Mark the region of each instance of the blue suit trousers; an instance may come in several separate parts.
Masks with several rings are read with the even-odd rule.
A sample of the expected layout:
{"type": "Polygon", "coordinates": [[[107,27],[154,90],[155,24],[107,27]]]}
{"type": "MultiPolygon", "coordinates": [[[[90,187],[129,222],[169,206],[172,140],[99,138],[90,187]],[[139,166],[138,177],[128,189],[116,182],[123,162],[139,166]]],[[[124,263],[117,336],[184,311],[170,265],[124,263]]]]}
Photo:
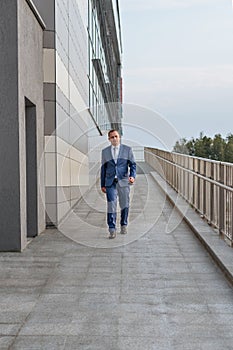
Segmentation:
{"type": "Polygon", "coordinates": [[[106,187],[107,205],[107,223],[109,227],[109,231],[111,232],[115,230],[116,229],[117,209],[117,198],[119,198],[119,203],[121,210],[121,220],[120,222],[121,226],[126,225],[128,224],[129,202],[130,186],[120,187],[118,183],[113,182],[112,186],[106,187]]]}

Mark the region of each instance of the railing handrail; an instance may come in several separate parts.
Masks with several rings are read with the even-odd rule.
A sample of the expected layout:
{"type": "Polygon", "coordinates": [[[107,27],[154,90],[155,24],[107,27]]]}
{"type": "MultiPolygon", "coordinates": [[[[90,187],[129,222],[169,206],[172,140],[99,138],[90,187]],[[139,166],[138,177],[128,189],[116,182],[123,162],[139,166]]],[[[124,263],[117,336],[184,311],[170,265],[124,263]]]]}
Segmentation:
{"type": "MultiPolygon", "coordinates": [[[[177,164],[174,162],[168,160],[155,154],[152,154],[155,156],[160,159],[177,167],[187,172],[192,174],[197,177],[201,178],[206,181],[222,188],[230,191],[233,192],[233,187],[228,186],[223,184],[222,183],[207,177],[202,175],[201,174],[177,164]]],[[[221,163],[220,161],[219,163],[221,163]]]]}
{"type": "Polygon", "coordinates": [[[207,162],[209,163],[220,164],[231,166],[233,167],[233,163],[230,162],[220,161],[208,158],[200,157],[192,155],[180,153],[172,151],[168,151],[160,149],[149,147],[144,147],[144,148],[153,150],[154,149],[165,152],[167,153],[176,155],[189,158],[191,159],[195,159],[207,162]]]}

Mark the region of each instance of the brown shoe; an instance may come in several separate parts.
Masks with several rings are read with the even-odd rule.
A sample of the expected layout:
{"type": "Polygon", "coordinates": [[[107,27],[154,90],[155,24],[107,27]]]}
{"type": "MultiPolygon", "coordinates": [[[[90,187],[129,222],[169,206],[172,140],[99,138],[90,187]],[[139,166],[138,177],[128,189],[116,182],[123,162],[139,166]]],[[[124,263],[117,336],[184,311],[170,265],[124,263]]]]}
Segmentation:
{"type": "Polygon", "coordinates": [[[114,239],[116,236],[116,231],[111,231],[113,232],[109,232],[109,239],[114,239]]]}
{"type": "Polygon", "coordinates": [[[121,232],[119,233],[123,234],[127,234],[127,227],[128,226],[125,225],[121,226],[121,232]]]}

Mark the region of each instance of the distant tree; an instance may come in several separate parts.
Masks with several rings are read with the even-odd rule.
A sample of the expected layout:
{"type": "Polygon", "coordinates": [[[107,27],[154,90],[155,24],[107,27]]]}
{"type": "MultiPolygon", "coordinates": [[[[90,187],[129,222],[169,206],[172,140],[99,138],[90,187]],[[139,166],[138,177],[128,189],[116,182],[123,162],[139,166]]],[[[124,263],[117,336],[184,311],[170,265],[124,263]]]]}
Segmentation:
{"type": "Polygon", "coordinates": [[[188,151],[187,147],[186,146],[187,140],[184,138],[183,138],[178,141],[176,141],[175,146],[173,148],[173,152],[184,154],[189,154],[188,151]]]}
{"type": "Polygon", "coordinates": [[[216,134],[214,137],[212,145],[211,154],[211,158],[218,161],[222,161],[224,160],[224,156],[226,144],[225,140],[224,140],[220,134],[216,134]]]}
{"type": "Polygon", "coordinates": [[[183,138],[176,142],[175,147],[174,145],[173,151],[178,153],[187,154],[194,156],[199,157],[220,161],[224,161],[233,163],[233,134],[229,134],[225,140],[220,134],[216,134],[213,139],[210,137],[204,136],[203,132],[201,132],[199,138],[192,138],[188,141],[184,138],[183,138]]]}
{"type": "Polygon", "coordinates": [[[183,138],[178,141],[176,141],[175,146],[173,148],[173,152],[185,154],[190,155],[194,155],[194,147],[195,141],[192,137],[192,139],[188,141],[184,138],[183,138]]]}
{"type": "Polygon", "coordinates": [[[195,156],[200,157],[206,158],[210,158],[211,154],[211,150],[212,140],[210,137],[204,136],[203,135],[202,131],[200,134],[200,138],[195,140],[194,145],[194,152],[195,156]]]}
{"type": "Polygon", "coordinates": [[[195,153],[195,141],[193,137],[192,139],[187,142],[186,143],[186,147],[188,151],[189,156],[190,155],[194,155],[195,153]]]}
{"type": "Polygon", "coordinates": [[[225,152],[224,161],[233,163],[233,134],[229,134],[227,137],[225,147],[225,152]]]}

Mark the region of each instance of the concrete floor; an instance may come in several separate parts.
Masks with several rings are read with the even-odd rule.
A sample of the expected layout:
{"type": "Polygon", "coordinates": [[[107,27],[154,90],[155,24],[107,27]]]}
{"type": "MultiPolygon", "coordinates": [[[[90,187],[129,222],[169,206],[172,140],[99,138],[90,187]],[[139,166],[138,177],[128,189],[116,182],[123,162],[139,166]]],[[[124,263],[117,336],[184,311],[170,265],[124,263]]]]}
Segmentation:
{"type": "Polygon", "coordinates": [[[99,350],[233,350],[233,291],[221,272],[188,227],[173,210],[163,194],[150,175],[140,174],[132,190],[132,198],[129,231],[127,236],[118,235],[115,240],[108,240],[105,220],[105,199],[97,187],[87,194],[61,226],[60,231],[50,230],[34,239],[23,253],[0,253],[0,349],[35,350],[85,349],[99,350]],[[173,230],[167,228],[172,212],[173,230]]]}

